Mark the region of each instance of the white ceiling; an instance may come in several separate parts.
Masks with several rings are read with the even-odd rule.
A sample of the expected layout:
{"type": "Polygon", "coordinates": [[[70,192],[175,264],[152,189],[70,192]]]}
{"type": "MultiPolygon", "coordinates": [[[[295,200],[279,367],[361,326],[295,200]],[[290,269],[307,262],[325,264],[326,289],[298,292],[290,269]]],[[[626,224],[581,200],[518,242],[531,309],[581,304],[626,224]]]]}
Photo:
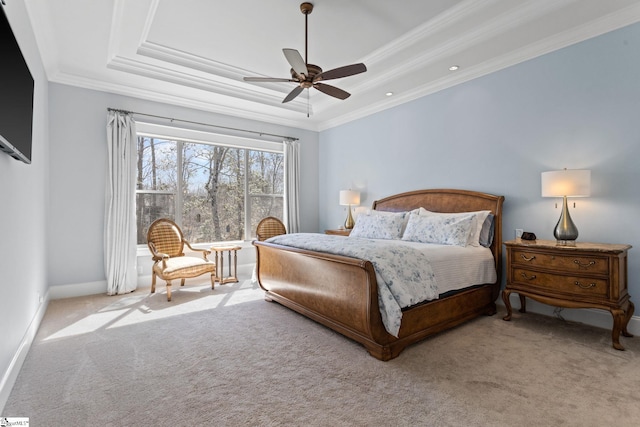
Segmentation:
{"type": "Polygon", "coordinates": [[[315,10],[308,16],[309,28],[308,60],[326,70],[359,62],[366,63],[367,73],[328,82],[351,93],[351,97],[343,101],[332,98],[314,89],[308,90],[290,103],[282,104],[282,100],[293,88],[294,83],[249,83],[242,80],[244,76],[290,77],[289,67],[281,48],[295,48],[305,57],[304,16],[300,11],[300,0],[100,0],[25,0],[49,80],[56,82],[312,130],[323,130],[498,70],[621,27],[640,21],[640,0],[312,0],[315,10]],[[454,64],[461,68],[453,73],[447,69],[454,64]]]}

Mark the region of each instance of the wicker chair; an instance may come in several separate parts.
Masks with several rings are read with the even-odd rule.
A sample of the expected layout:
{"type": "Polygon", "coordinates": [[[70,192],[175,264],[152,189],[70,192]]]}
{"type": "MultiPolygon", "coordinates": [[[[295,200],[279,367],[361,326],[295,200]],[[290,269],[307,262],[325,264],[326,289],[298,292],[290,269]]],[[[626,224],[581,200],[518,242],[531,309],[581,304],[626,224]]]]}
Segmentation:
{"type": "Polygon", "coordinates": [[[257,226],[256,233],[258,241],[263,241],[271,237],[288,233],[284,225],[278,218],[272,217],[266,217],[259,222],[257,226]]]}
{"type": "Polygon", "coordinates": [[[150,225],[147,235],[147,243],[155,262],[152,269],[152,276],[151,293],[155,293],[156,276],[166,281],[167,300],[171,302],[171,280],[181,278],[181,286],[184,286],[186,278],[192,278],[207,273],[211,273],[211,286],[214,290],[216,271],[216,264],[208,260],[206,256],[212,252],[205,249],[194,249],[184,238],[181,230],[174,222],[168,219],[158,219],[150,225]],[[192,251],[202,252],[203,258],[184,255],[184,248],[185,244],[192,251]]]}

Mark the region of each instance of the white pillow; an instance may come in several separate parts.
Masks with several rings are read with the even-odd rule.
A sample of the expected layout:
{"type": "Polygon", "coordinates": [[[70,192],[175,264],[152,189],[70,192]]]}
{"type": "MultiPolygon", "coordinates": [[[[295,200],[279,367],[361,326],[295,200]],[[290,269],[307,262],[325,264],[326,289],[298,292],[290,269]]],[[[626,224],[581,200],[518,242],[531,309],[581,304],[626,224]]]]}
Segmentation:
{"type": "Polygon", "coordinates": [[[473,224],[475,220],[475,215],[457,216],[456,217],[439,215],[423,216],[411,214],[405,231],[403,235],[402,240],[426,243],[433,243],[466,247],[473,224]]]}
{"type": "Polygon", "coordinates": [[[379,215],[359,215],[349,237],[356,237],[378,239],[399,239],[402,234],[402,229],[404,218],[404,213],[399,214],[379,215]]]}
{"type": "Polygon", "coordinates": [[[408,212],[393,212],[385,211],[371,210],[370,209],[369,214],[374,215],[401,215],[403,218],[403,224],[400,236],[403,234],[409,219],[410,213],[414,213],[418,214],[419,210],[419,208],[417,208],[413,210],[408,212]]]}
{"type": "Polygon", "coordinates": [[[421,207],[419,211],[419,216],[447,216],[455,218],[456,217],[465,217],[469,215],[474,215],[475,219],[472,224],[467,245],[472,246],[480,246],[480,236],[484,222],[487,217],[491,212],[490,210],[469,212],[451,213],[442,213],[430,211],[421,207]]]}

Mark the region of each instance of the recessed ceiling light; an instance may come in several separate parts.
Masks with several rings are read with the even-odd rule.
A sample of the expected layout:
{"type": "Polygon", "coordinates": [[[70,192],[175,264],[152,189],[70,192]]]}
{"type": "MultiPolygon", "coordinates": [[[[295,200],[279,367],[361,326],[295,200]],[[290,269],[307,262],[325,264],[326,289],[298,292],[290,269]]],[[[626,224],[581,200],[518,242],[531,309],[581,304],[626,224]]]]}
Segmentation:
{"type": "Polygon", "coordinates": [[[388,96],[392,96],[393,94],[393,92],[388,92],[384,95],[388,96]]]}
{"type": "Polygon", "coordinates": [[[460,67],[457,65],[453,65],[449,67],[450,72],[451,71],[455,71],[459,69],[460,67]]]}

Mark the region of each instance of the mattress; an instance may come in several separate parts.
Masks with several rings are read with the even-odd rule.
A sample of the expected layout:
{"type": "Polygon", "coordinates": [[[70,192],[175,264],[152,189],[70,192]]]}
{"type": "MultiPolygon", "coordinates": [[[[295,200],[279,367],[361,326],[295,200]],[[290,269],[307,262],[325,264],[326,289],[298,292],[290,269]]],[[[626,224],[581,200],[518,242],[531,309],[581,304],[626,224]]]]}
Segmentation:
{"type": "Polygon", "coordinates": [[[477,247],[471,246],[462,247],[458,246],[422,243],[397,240],[378,240],[382,243],[390,245],[396,245],[409,246],[424,253],[430,261],[439,295],[449,292],[480,284],[494,283],[497,279],[494,257],[490,249],[482,246],[477,247]]]}

